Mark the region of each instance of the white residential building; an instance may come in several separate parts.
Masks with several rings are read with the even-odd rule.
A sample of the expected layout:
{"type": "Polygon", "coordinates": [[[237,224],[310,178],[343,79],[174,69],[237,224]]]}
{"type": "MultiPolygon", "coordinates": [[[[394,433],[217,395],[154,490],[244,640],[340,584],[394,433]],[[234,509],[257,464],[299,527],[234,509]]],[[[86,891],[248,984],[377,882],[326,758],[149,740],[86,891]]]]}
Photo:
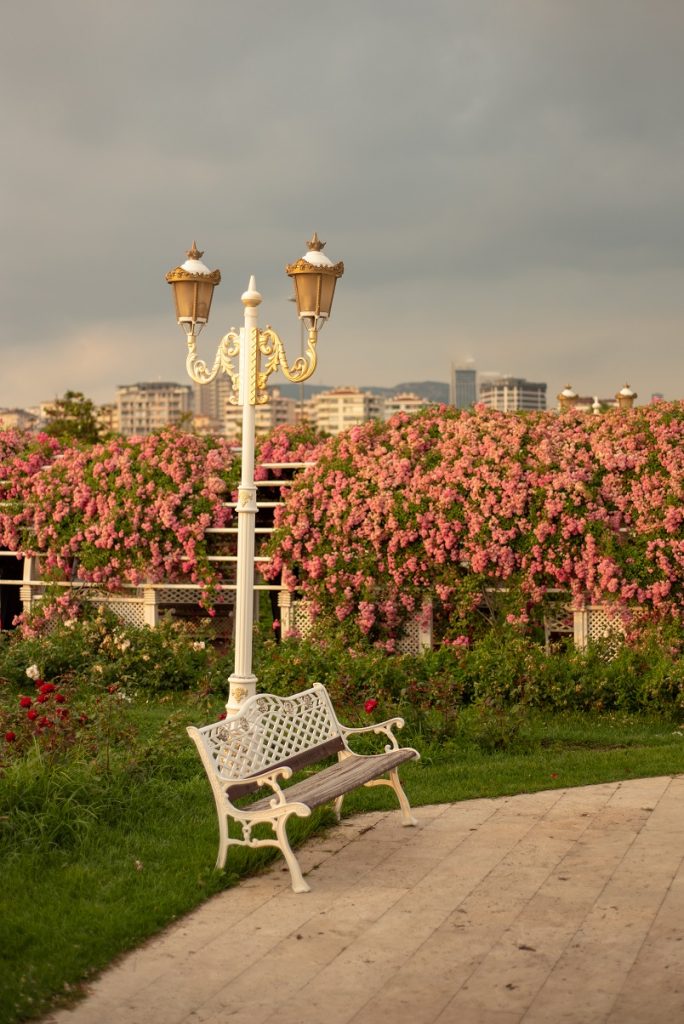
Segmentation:
{"type": "MultiPolygon", "coordinates": [[[[232,382],[227,374],[219,373],[213,381],[205,384],[193,383],[193,408],[195,416],[199,418],[205,417],[219,425],[223,421],[232,391],[232,382]]],[[[223,429],[219,429],[215,432],[221,433],[223,429]]]]}
{"type": "Polygon", "coordinates": [[[118,386],[116,394],[116,402],[119,432],[125,436],[150,434],[171,424],[178,422],[192,411],[192,391],[191,386],[165,382],[148,382],[118,386]]]}
{"type": "Polygon", "coordinates": [[[412,415],[431,403],[426,399],[412,392],[405,392],[385,397],[384,407],[384,418],[389,419],[398,412],[402,412],[412,415]]]}
{"type": "MultiPolygon", "coordinates": [[[[255,406],[255,432],[257,436],[268,434],[278,426],[292,424],[297,421],[297,412],[299,403],[295,399],[282,396],[278,388],[269,388],[268,393],[268,403],[255,406]]],[[[224,408],[221,432],[230,439],[237,439],[241,437],[242,423],[242,407],[227,403],[224,408]]]]}
{"type": "Polygon", "coordinates": [[[540,383],[530,382],[524,379],[505,376],[481,379],[479,398],[480,403],[490,408],[505,412],[546,410],[546,383],[540,383]]]}
{"type": "Polygon", "coordinates": [[[40,423],[40,417],[25,409],[13,408],[11,409],[0,409],[0,430],[8,430],[13,429],[30,431],[39,429],[40,423]]]}
{"type": "Polygon", "coordinates": [[[384,419],[385,400],[382,396],[353,387],[339,387],[315,395],[308,403],[309,419],[315,427],[330,434],[337,434],[353,426],[362,424],[372,419],[384,419]]]}

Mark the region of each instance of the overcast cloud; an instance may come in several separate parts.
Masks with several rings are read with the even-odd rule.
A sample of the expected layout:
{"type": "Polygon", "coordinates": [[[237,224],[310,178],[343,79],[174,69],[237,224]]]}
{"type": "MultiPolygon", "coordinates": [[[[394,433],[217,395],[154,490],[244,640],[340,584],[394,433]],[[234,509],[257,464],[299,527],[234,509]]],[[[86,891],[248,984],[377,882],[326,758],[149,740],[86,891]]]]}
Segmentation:
{"type": "Polygon", "coordinates": [[[240,296],[253,272],[263,297],[262,314],[298,350],[299,335],[283,265],[300,256],[313,229],[327,240],[330,258],[346,262],[331,321],[320,339],[316,383],[390,385],[407,380],[447,380],[451,362],[473,357],[477,368],[547,381],[551,397],[568,382],[583,394],[613,395],[627,380],[645,401],[654,392],[684,398],[684,5],[678,0],[319,0],[183,0],[23,0],[4,11],[1,45],[2,221],[0,407],[29,405],[76,388],[98,401],[112,400],[116,384],[159,379],[185,382],[184,337],[174,321],[165,272],[180,262],[194,238],[223,277],[201,347],[211,357],[219,336],[242,318],[240,296]]]}

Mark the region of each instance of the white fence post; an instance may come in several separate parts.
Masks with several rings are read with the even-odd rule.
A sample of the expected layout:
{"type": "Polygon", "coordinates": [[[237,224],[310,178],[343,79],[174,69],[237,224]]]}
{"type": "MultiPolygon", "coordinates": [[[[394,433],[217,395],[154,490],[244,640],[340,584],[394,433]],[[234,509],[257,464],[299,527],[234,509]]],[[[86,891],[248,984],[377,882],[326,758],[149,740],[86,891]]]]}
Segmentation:
{"type": "Polygon", "coordinates": [[[159,621],[157,591],[152,587],[144,587],[143,592],[143,610],[144,624],[153,628],[157,627],[159,621]]]}

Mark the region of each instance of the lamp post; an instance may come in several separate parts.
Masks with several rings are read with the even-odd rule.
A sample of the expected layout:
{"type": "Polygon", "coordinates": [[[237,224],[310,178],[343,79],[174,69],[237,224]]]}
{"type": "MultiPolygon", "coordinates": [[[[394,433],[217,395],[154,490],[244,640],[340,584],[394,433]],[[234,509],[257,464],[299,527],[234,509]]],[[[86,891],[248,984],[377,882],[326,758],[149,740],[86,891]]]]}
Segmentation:
{"type": "Polygon", "coordinates": [[[316,346],[319,332],[330,315],[337,279],[345,272],[343,262],[335,264],[322,251],[325,244],[314,233],[304,257],[286,267],[286,273],[293,279],[298,313],[308,332],[306,352],[289,365],[281,338],[268,324],[264,330],[259,330],[257,309],[262,300],[252,276],[242,298],[244,309],[244,325],[238,332],[234,327],[220,340],[212,368],[197,356],[197,337],[209,318],[213,289],[221,280],[220,270],[211,271],[202,261],[203,254],[194,242],[185,262],[167,274],[166,279],[173,288],[177,320],[186,333],[188,352],[186,366],[190,379],[199,384],[211,383],[219,373],[227,373],[232,383],[230,402],[242,407],[242,463],[237,505],[238,522],[237,567],[235,610],[235,659],[226,711],[234,715],[245,700],[256,693],[257,679],[252,670],[255,519],[257,508],[254,475],[255,447],[255,407],[268,401],[266,383],[271,374],[279,368],[290,382],[300,383],[310,378],[316,367],[316,346]]]}
{"type": "Polygon", "coordinates": [[[635,401],[638,396],[630,387],[629,384],[626,384],[621,390],[616,393],[615,398],[619,409],[626,410],[632,409],[635,401]]]}
{"type": "Polygon", "coordinates": [[[578,396],[570,385],[566,385],[566,387],[556,396],[559,403],[559,410],[561,413],[566,412],[573,408],[577,402],[578,396]]]}

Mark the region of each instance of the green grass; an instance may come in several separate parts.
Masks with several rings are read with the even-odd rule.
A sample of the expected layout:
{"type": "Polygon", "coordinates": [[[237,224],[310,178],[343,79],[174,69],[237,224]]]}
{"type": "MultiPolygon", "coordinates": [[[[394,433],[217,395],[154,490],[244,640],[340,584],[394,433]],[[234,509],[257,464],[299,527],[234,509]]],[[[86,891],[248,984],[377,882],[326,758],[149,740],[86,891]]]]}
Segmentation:
{"type": "MultiPolygon", "coordinates": [[[[70,762],[57,769],[33,757],[0,779],[0,873],[2,881],[0,924],[0,1020],[5,1024],[37,1017],[59,1002],[74,999],[85,981],[124,951],[129,950],[212,895],[272,861],[274,853],[231,850],[226,872],[213,871],[217,847],[216,816],[212,797],[194,748],[184,734],[184,723],[210,720],[213,716],[189,697],[177,696],[144,702],[130,711],[140,725],[140,749],[119,754],[109,773],[96,772],[88,762],[70,762]],[[148,742],[160,734],[160,744],[148,742]]],[[[403,736],[422,750],[422,760],[402,772],[413,806],[680,772],[684,771],[684,739],[676,721],[630,715],[562,715],[469,708],[457,718],[455,739],[441,745],[416,736],[403,736]]],[[[345,804],[345,814],[394,806],[392,794],[380,787],[352,793],[345,804]]],[[[299,842],[334,820],[325,809],[306,820],[293,821],[293,833],[299,842]]]]}

